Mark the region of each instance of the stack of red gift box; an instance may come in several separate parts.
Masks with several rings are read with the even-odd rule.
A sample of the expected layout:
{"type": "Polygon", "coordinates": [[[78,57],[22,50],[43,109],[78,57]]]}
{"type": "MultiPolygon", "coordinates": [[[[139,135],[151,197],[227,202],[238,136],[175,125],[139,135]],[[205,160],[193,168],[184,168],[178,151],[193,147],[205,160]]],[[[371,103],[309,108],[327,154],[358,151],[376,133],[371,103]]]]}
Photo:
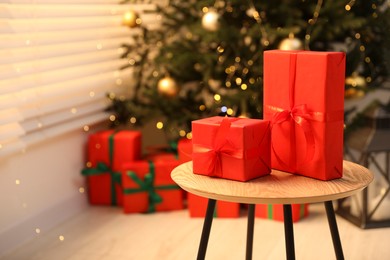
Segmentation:
{"type": "Polygon", "coordinates": [[[88,197],[91,204],[98,205],[115,205],[122,206],[125,213],[142,213],[158,211],[179,210],[184,208],[184,203],[183,192],[173,181],[170,176],[171,171],[180,164],[175,155],[164,153],[149,154],[148,156],[142,156],[141,149],[141,133],[138,131],[117,131],[108,130],[96,133],[89,136],[88,145],[88,160],[87,167],[81,173],[87,177],[88,197]]]}

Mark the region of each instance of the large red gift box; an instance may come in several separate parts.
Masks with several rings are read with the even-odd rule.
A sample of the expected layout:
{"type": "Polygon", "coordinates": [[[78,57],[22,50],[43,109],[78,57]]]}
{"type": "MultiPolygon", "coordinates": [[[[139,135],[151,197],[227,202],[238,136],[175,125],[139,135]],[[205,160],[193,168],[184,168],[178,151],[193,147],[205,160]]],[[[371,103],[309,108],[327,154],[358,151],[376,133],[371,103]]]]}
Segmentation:
{"type": "Polygon", "coordinates": [[[264,52],[264,119],[271,120],[272,129],[271,160],[272,168],[302,175],[322,180],[329,180],[342,177],[343,143],[343,119],[345,64],[345,54],[340,52],[288,51],[273,50],[264,52]]]}
{"type": "Polygon", "coordinates": [[[87,176],[88,196],[91,204],[104,205],[122,205],[121,174],[119,170],[123,163],[141,159],[141,133],[138,131],[123,131],[105,130],[90,135],[88,142],[88,159],[87,168],[82,171],[83,175],[87,176]]]}
{"type": "MultiPolygon", "coordinates": [[[[208,203],[208,198],[201,197],[191,193],[188,193],[187,198],[188,206],[190,217],[196,218],[199,217],[205,217],[208,203]]],[[[217,201],[215,211],[213,216],[220,218],[238,218],[240,214],[240,203],[221,201],[217,201]]]]}
{"type": "Polygon", "coordinates": [[[194,173],[209,176],[240,181],[246,181],[269,174],[270,172],[270,125],[269,121],[255,119],[243,118],[221,117],[218,116],[192,121],[192,135],[193,151],[192,156],[194,173]]]}
{"type": "MultiPolygon", "coordinates": [[[[284,216],[283,205],[281,204],[272,204],[274,205],[268,204],[270,205],[264,204],[257,204],[255,210],[255,216],[261,218],[266,219],[270,219],[280,221],[284,221],[284,216]]],[[[296,222],[305,217],[308,216],[309,212],[309,204],[292,204],[292,222],[296,222]]]]}
{"type": "Polygon", "coordinates": [[[144,213],[158,211],[162,211],[179,210],[184,208],[183,193],[177,184],[171,179],[170,174],[173,169],[179,165],[178,160],[155,160],[154,162],[144,160],[125,164],[122,165],[122,171],[123,203],[123,209],[125,213],[144,213]]]}

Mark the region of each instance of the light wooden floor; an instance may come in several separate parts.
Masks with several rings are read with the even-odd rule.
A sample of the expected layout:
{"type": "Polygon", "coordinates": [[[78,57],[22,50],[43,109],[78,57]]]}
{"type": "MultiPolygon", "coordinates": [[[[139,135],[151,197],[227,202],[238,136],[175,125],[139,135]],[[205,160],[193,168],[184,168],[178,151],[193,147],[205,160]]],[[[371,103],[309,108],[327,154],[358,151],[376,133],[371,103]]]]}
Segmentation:
{"type": "MultiPolygon", "coordinates": [[[[180,260],[195,259],[201,231],[203,223],[202,219],[189,218],[187,210],[163,213],[124,215],[119,208],[91,207],[89,209],[52,230],[38,234],[34,240],[1,259],[30,260],[45,260],[78,259],[82,260],[113,259],[118,260],[125,259],[150,260],[159,259],[180,260]],[[63,240],[58,239],[63,235],[63,240]]],[[[328,260],[335,259],[329,230],[324,209],[322,204],[316,204],[310,206],[310,216],[302,221],[294,224],[296,255],[297,260],[304,259],[328,260]]],[[[390,228],[362,230],[341,218],[337,217],[345,258],[355,260],[380,260],[390,259],[390,228]]],[[[218,260],[245,259],[246,218],[244,215],[237,219],[214,219],[206,259],[218,260]]],[[[282,223],[270,220],[257,219],[255,221],[254,248],[253,259],[285,259],[284,236],[284,228],[282,223]]]]}

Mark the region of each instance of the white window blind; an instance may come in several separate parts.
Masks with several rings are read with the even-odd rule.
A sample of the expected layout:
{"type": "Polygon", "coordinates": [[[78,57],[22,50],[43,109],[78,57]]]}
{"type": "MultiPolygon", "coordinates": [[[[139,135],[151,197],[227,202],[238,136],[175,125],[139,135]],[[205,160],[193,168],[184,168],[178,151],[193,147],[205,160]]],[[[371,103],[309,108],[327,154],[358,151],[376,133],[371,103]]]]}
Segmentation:
{"type": "Polygon", "coordinates": [[[121,92],[121,84],[128,79],[129,73],[118,69],[128,61],[120,58],[122,43],[130,43],[132,34],[137,33],[137,29],[130,29],[122,25],[123,14],[131,8],[139,13],[146,9],[153,9],[152,4],[123,5],[113,0],[0,0],[0,156],[22,151],[30,145],[55,136],[99,122],[109,117],[104,111],[108,104],[106,96],[108,92],[121,92]]]}

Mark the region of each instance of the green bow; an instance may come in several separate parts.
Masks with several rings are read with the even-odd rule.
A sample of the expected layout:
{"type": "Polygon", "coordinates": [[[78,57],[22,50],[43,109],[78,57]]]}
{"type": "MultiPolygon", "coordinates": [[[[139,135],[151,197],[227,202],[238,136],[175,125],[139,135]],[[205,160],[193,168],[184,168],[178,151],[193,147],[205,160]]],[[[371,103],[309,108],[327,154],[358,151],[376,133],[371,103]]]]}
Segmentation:
{"type": "Polygon", "coordinates": [[[124,189],[123,192],[125,194],[132,194],[142,192],[148,192],[148,201],[149,203],[147,212],[154,212],[156,204],[160,203],[163,201],[161,196],[156,193],[156,190],[166,190],[177,189],[180,187],[174,184],[168,185],[163,185],[155,187],[154,185],[155,175],[155,167],[153,162],[149,162],[149,173],[145,174],[144,182],[137,176],[135,172],[129,171],[125,174],[128,176],[140,187],[138,188],[132,188],[124,189]]]}

